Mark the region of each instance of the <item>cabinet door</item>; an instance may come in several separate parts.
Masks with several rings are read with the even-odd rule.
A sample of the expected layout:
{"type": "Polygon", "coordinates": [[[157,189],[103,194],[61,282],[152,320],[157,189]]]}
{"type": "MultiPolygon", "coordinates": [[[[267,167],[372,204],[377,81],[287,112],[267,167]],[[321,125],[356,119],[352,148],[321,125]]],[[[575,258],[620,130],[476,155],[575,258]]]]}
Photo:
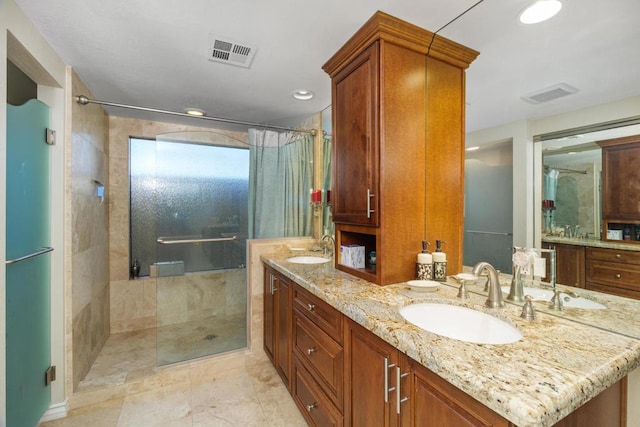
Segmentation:
{"type": "Polygon", "coordinates": [[[635,221],[640,220],[640,170],[638,166],[640,162],[640,136],[633,136],[607,141],[598,142],[603,146],[602,154],[603,158],[602,169],[602,194],[603,220],[630,220],[635,221]]]}
{"type": "Polygon", "coordinates": [[[276,367],[288,388],[290,388],[290,383],[292,364],[292,348],[291,344],[292,330],[292,310],[291,301],[292,287],[290,282],[283,277],[279,277],[277,282],[278,286],[275,295],[277,301],[276,322],[277,327],[275,333],[276,346],[275,353],[275,363],[276,367]]]}
{"type": "MultiPolygon", "coordinates": [[[[583,246],[551,243],[543,243],[543,247],[549,249],[555,249],[556,253],[556,281],[558,284],[582,288],[585,288],[586,262],[585,248],[583,246]]],[[[547,252],[542,254],[546,261],[546,281],[550,280],[550,260],[547,252]]]]}
{"type": "Polygon", "coordinates": [[[265,352],[275,366],[274,356],[275,348],[275,337],[274,333],[275,327],[275,305],[274,290],[277,286],[276,277],[270,268],[265,267],[264,272],[264,294],[263,303],[264,311],[263,334],[263,345],[265,352]]]}
{"type": "Polygon", "coordinates": [[[557,277],[557,283],[581,288],[585,288],[585,272],[586,268],[585,261],[585,248],[581,246],[571,245],[556,245],[556,249],[557,263],[556,267],[557,277]]]}
{"type": "Polygon", "coordinates": [[[265,267],[264,280],[264,350],[282,378],[286,386],[290,389],[290,383],[292,364],[292,349],[291,345],[292,327],[292,313],[291,300],[292,288],[290,282],[272,269],[265,267]]]}
{"type": "Polygon", "coordinates": [[[385,426],[396,426],[398,421],[393,405],[395,401],[394,375],[397,362],[397,350],[357,324],[350,322],[347,347],[348,347],[347,368],[345,385],[348,390],[348,401],[345,415],[350,420],[346,424],[356,427],[385,426]]]}
{"type": "MultiPolygon", "coordinates": [[[[511,426],[509,422],[482,404],[412,360],[411,375],[411,392],[409,398],[410,418],[409,425],[422,427],[459,426],[511,426]]],[[[406,412],[403,416],[403,425],[406,417],[406,412]]]]}
{"type": "Polygon", "coordinates": [[[332,80],[333,118],[334,130],[333,153],[334,193],[332,197],[333,220],[337,223],[372,225],[378,225],[379,210],[378,177],[378,158],[379,154],[378,143],[378,43],[376,42],[360,54],[332,80]]]}

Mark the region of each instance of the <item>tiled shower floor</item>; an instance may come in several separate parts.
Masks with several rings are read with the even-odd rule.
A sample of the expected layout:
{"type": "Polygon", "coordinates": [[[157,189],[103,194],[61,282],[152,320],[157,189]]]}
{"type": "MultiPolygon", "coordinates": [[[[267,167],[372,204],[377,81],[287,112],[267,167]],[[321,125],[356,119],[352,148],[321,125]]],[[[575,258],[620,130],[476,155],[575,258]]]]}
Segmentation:
{"type": "Polygon", "coordinates": [[[212,318],[124,333],[112,334],[108,339],[84,380],[80,382],[76,391],[80,392],[109,386],[120,385],[147,376],[153,375],[159,366],[226,352],[246,347],[246,317],[242,315],[223,320],[212,318]]]}

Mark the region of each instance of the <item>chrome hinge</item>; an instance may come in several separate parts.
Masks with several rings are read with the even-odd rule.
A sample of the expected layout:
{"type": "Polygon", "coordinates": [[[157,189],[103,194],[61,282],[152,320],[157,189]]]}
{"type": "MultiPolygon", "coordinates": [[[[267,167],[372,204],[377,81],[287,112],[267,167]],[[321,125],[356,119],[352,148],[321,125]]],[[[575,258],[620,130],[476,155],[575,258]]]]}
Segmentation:
{"type": "Polygon", "coordinates": [[[52,384],[50,383],[56,380],[56,366],[54,365],[48,368],[45,373],[45,386],[52,384]]]}
{"type": "Polygon", "coordinates": [[[46,132],[45,141],[48,145],[55,145],[56,133],[56,131],[48,128],[46,128],[46,132]]]}

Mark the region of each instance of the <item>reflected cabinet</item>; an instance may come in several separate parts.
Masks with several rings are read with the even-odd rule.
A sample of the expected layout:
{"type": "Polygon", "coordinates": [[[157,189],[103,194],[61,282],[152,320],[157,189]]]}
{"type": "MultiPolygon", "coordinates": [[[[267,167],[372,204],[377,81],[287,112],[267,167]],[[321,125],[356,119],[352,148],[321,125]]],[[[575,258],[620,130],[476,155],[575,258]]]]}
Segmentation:
{"type": "Polygon", "coordinates": [[[415,278],[415,261],[423,240],[429,241],[433,249],[436,240],[446,241],[450,274],[461,270],[464,179],[464,92],[465,70],[479,53],[473,50],[378,11],[323,67],[332,79],[333,173],[332,213],[335,224],[336,242],[336,268],[381,285],[399,282],[415,278]],[[365,255],[376,251],[375,263],[371,263],[367,255],[364,266],[347,266],[340,254],[341,246],[363,246],[365,255]]]}

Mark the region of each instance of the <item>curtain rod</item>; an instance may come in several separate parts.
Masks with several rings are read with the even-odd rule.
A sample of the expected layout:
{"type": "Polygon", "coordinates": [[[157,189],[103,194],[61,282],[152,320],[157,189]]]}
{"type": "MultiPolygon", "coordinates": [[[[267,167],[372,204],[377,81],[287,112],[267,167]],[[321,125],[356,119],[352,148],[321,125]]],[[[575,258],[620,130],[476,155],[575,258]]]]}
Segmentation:
{"type": "Polygon", "coordinates": [[[195,119],[199,119],[222,122],[265,128],[282,130],[294,132],[308,133],[315,136],[317,131],[314,129],[299,129],[283,126],[272,125],[221,118],[206,116],[196,116],[184,113],[158,109],[129,105],[97,100],[90,99],[83,95],[75,96],[76,102],[82,105],[86,105],[90,103],[114,107],[132,109],[142,111],[165,114],[195,119]]]}

